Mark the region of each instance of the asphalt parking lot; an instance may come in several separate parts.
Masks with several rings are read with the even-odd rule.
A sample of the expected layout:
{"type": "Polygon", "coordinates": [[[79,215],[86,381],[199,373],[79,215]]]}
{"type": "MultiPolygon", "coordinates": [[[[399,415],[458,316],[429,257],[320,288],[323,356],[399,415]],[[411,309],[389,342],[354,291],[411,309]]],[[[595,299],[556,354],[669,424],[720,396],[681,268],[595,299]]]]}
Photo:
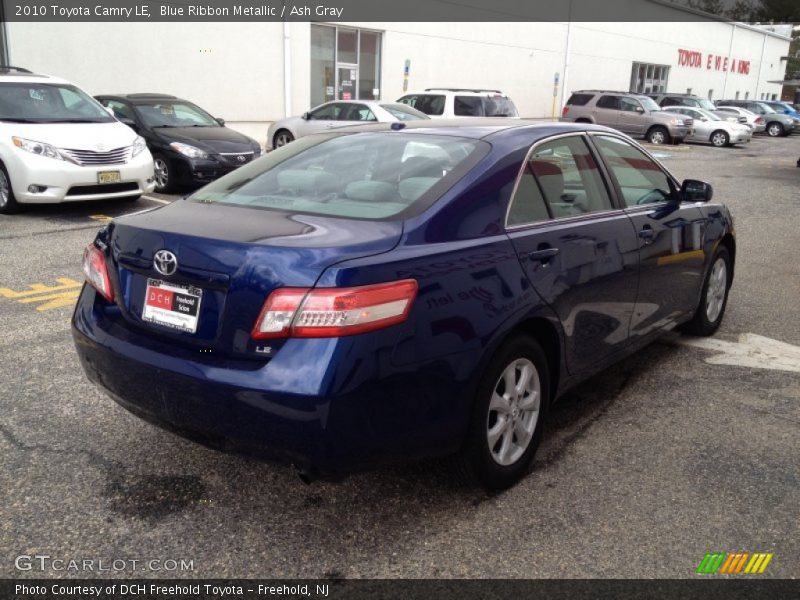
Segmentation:
{"type": "Polygon", "coordinates": [[[215,452],[152,427],[127,413],[87,382],[77,362],[68,321],[81,280],[81,252],[105,219],[175,199],[156,195],[133,204],[109,202],[34,208],[17,216],[0,216],[0,310],[3,322],[0,369],[3,386],[0,433],[0,577],[92,576],[85,572],[17,570],[16,556],[42,554],[58,559],[192,561],[191,571],[125,569],[96,575],[223,577],[693,577],[706,552],[771,552],[775,555],[763,577],[800,577],[800,263],[797,254],[800,213],[800,135],[778,139],[756,138],[747,147],[727,149],[688,145],[652,149],[678,177],[708,180],[735,215],[738,240],[736,275],[724,322],[713,343],[698,348],[687,337],[668,337],[568,393],[554,409],[532,473],[513,489],[494,496],[459,486],[440,462],[365,473],[336,483],[303,484],[286,468],[215,452]]]}

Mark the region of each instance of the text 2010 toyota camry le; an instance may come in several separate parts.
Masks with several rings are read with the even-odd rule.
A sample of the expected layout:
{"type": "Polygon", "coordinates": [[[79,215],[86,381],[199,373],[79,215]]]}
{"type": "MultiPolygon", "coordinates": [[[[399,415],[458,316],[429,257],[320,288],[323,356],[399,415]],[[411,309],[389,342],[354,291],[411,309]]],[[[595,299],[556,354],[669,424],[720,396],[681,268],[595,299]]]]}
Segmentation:
{"type": "Polygon", "coordinates": [[[306,137],[235,171],[185,199],[151,212],[115,219],[85,251],[84,264],[87,280],[74,314],[73,331],[78,353],[88,376],[123,406],[149,421],[217,447],[257,453],[292,464],[310,476],[334,476],[380,464],[454,453],[476,481],[491,489],[509,486],[526,472],[541,436],[548,407],[561,392],[679,324],[701,336],[713,333],[720,324],[732,280],[736,248],[731,215],[723,204],[711,203],[711,186],[691,179],[679,184],[658,162],[626,136],[596,125],[482,121],[459,125],[439,122],[343,130],[306,137]]]}

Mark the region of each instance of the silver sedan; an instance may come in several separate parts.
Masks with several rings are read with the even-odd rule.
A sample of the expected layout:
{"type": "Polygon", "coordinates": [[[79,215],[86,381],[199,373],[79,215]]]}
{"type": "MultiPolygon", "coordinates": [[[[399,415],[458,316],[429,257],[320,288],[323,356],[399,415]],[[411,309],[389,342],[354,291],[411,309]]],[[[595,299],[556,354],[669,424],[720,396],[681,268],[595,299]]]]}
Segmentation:
{"type": "Polygon", "coordinates": [[[738,143],[747,143],[751,141],[752,131],[748,126],[725,119],[707,110],[699,108],[682,106],[674,106],[663,109],[669,112],[675,112],[693,118],[692,132],[685,141],[709,143],[717,147],[731,146],[738,143]]]}
{"type": "Polygon", "coordinates": [[[763,117],[741,107],[727,106],[718,106],[715,112],[722,116],[730,115],[737,117],[744,118],[746,122],[745,124],[755,133],[763,133],[766,128],[766,122],[763,117]]]}
{"type": "Polygon", "coordinates": [[[265,149],[270,150],[284,145],[300,137],[338,127],[381,122],[391,122],[430,119],[427,115],[416,109],[400,103],[375,101],[342,101],[325,102],[300,116],[288,117],[275,122],[269,127],[265,149]]]}

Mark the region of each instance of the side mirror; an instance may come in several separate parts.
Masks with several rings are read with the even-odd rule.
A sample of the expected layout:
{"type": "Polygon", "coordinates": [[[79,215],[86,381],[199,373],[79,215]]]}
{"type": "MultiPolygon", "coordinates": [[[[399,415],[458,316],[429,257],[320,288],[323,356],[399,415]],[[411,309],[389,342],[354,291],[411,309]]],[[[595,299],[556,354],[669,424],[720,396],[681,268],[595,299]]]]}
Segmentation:
{"type": "Polygon", "coordinates": [[[131,128],[135,131],[138,131],[138,128],[134,120],[129,118],[123,117],[122,117],[118,119],[121,123],[131,128]]]}
{"type": "Polygon", "coordinates": [[[713,196],[713,187],[708,183],[697,180],[688,179],[683,181],[681,188],[681,197],[683,201],[690,202],[707,202],[711,200],[713,196]]]}
{"type": "Polygon", "coordinates": [[[308,112],[304,112],[301,117],[304,120],[309,120],[310,118],[310,113],[308,112]]]}
{"type": "Polygon", "coordinates": [[[640,114],[641,114],[645,112],[643,107],[636,107],[634,111],[640,114]]]}
{"type": "Polygon", "coordinates": [[[215,120],[220,126],[224,126],[225,124],[225,120],[221,118],[215,118],[215,120]]]}
{"type": "Polygon", "coordinates": [[[114,109],[108,106],[104,106],[105,110],[111,115],[114,116],[114,109]]]}
{"type": "Polygon", "coordinates": [[[700,120],[701,122],[705,122],[709,120],[705,117],[701,117],[700,120]]]}

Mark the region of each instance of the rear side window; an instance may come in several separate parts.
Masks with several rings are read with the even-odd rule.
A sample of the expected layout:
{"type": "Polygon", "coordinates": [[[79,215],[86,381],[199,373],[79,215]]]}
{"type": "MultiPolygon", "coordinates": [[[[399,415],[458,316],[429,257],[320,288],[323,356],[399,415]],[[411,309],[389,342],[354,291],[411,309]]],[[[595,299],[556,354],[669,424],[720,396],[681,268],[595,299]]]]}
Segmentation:
{"type": "Polygon", "coordinates": [[[616,96],[611,96],[605,95],[597,100],[596,106],[600,108],[613,109],[620,109],[620,99],[616,96]]]}
{"type": "Polygon", "coordinates": [[[413,94],[402,97],[398,101],[418,110],[428,115],[438,116],[444,114],[445,100],[445,95],[427,94],[413,94]]]}
{"type": "Polygon", "coordinates": [[[457,116],[484,116],[484,114],[482,98],[477,96],[455,96],[454,101],[454,114],[457,116]]]}
{"type": "Polygon", "coordinates": [[[489,145],[478,140],[447,136],[372,132],[356,134],[309,136],[273,152],[208,185],[189,197],[190,201],[202,203],[220,203],[297,213],[318,214],[340,217],[376,220],[390,218],[412,206],[440,182],[455,183],[488,149],[489,145]]]}
{"type": "Polygon", "coordinates": [[[338,120],[345,121],[372,122],[377,121],[377,120],[373,113],[366,105],[360,104],[351,104],[345,106],[340,115],[338,120]]]}
{"type": "Polygon", "coordinates": [[[592,94],[573,93],[567,102],[568,105],[582,106],[586,105],[593,96],[592,94]]]}
{"type": "Polygon", "coordinates": [[[546,220],[551,217],[558,218],[580,216],[591,213],[612,210],[611,200],[596,161],[582,137],[571,136],[542,144],[535,149],[525,166],[509,211],[508,226],[520,225],[546,220]]]}

